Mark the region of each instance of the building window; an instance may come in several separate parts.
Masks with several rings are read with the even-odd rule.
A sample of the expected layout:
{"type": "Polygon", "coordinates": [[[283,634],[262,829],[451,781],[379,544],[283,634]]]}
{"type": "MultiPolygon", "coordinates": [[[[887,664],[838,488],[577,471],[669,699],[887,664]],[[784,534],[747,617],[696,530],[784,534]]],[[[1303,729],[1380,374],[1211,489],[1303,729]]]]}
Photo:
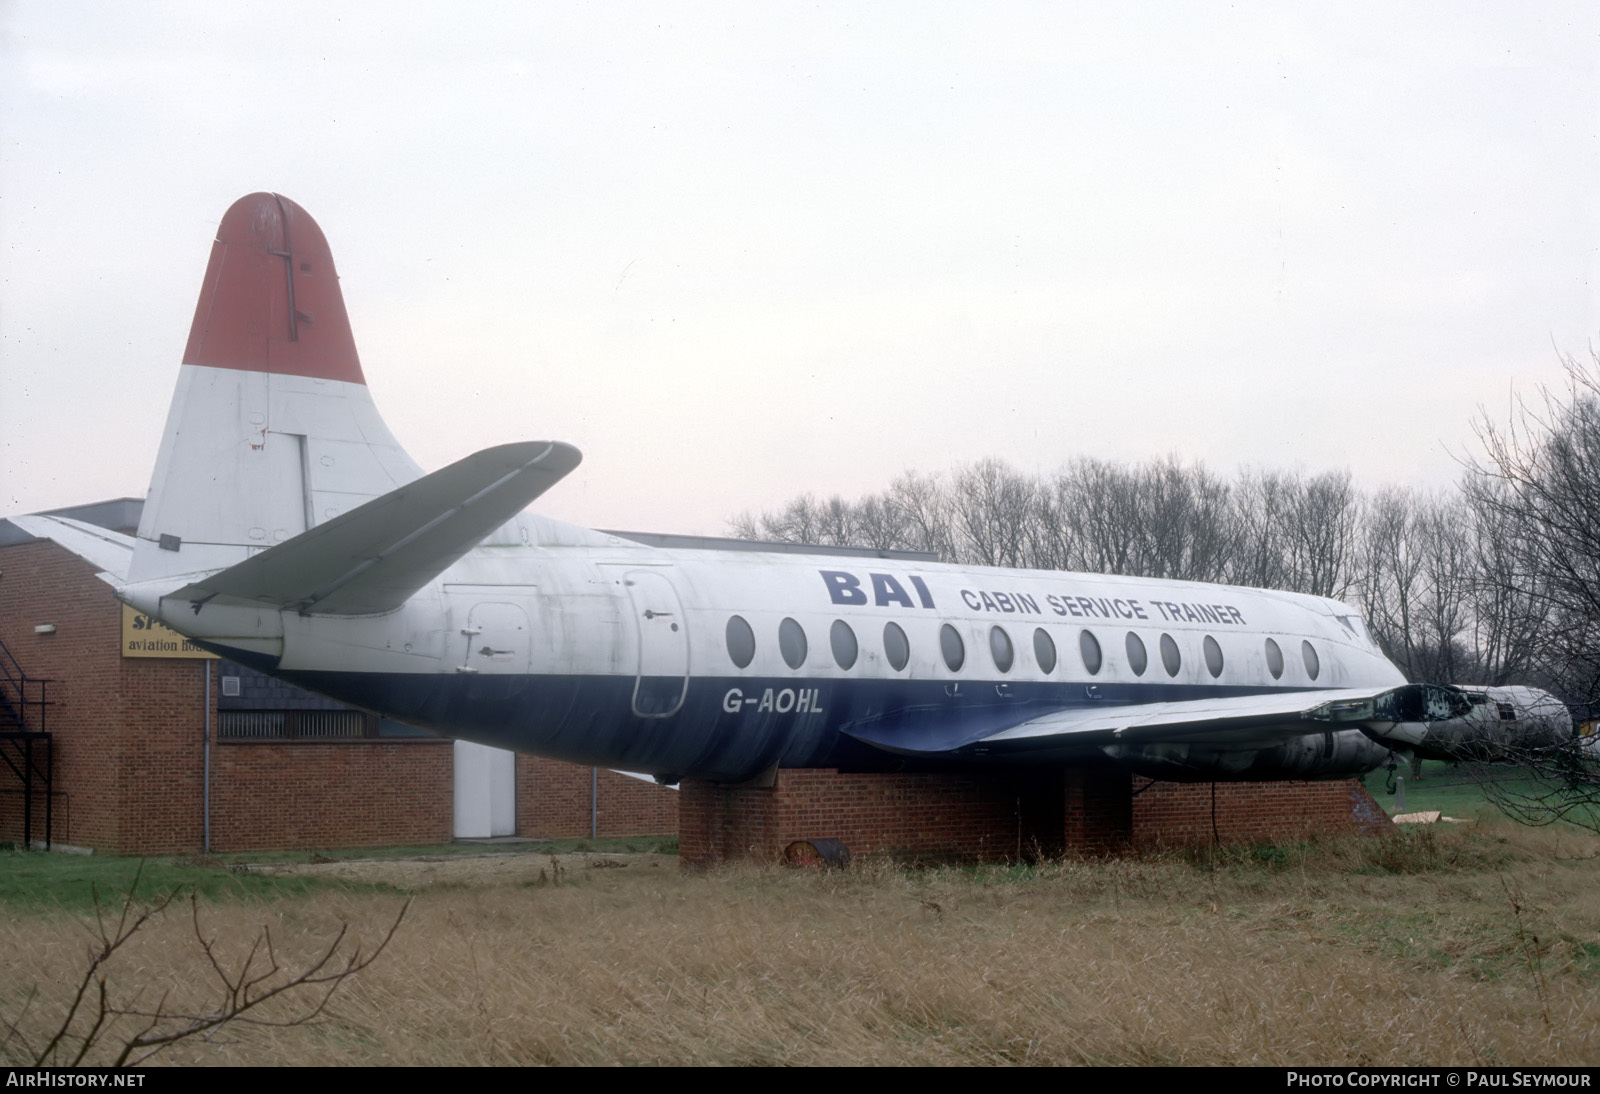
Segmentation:
{"type": "Polygon", "coordinates": [[[730,658],[737,668],[744,669],[750,665],[755,655],[755,638],[752,627],[742,617],[735,615],[729,619],[726,629],[726,643],[730,658]]]}
{"type": "Polygon", "coordinates": [[[357,710],[223,710],[218,712],[217,733],[218,740],[346,740],[380,737],[379,718],[357,710]]]}

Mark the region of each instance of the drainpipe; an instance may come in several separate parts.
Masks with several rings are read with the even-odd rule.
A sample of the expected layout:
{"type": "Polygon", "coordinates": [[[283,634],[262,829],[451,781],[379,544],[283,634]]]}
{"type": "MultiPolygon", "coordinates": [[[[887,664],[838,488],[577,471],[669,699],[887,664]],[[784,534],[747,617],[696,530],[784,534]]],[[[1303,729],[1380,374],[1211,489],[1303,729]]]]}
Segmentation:
{"type": "Polygon", "coordinates": [[[207,658],[201,660],[205,683],[204,687],[205,705],[203,739],[204,749],[203,796],[203,852],[208,855],[211,851],[210,828],[210,785],[212,710],[212,701],[211,660],[207,658]]]}
{"type": "Polygon", "coordinates": [[[598,839],[598,767],[591,767],[591,839],[598,839]]]}

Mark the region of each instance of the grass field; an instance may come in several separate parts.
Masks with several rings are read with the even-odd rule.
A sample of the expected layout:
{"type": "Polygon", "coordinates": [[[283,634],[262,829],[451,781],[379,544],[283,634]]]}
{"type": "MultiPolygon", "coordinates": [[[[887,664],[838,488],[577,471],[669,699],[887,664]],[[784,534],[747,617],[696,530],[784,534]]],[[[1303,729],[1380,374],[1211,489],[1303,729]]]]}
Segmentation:
{"type": "MultiPolygon", "coordinates": [[[[285,968],[302,967],[347,924],[349,945],[374,946],[409,897],[413,902],[386,953],[341,988],[315,1023],[284,1028],[236,1025],[174,1045],[153,1062],[175,1064],[1045,1063],[1236,1064],[1600,1064],[1600,841],[1580,833],[1520,829],[1492,819],[1470,826],[1412,829],[1389,836],[1015,867],[915,870],[870,863],[842,873],[750,867],[687,873],[665,854],[435,854],[311,863],[310,856],[276,856],[248,872],[195,861],[147,864],[140,891],[194,886],[201,934],[216,941],[221,967],[236,971],[264,928],[285,968]]],[[[57,1027],[85,966],[94,921],[80,896],[52,902],[39,894],[115,890],[137,865],[124,860],[12,854],[0,858],[0,1014],[39,1046],[57,1027]]],[[[108,1000],[129,1009],[207,1012],[218,993],[185,899],[153,919],[104,965],[108,1000]]],[[[123,1018],[87,1059],[107,1059],[136,1026],[123,1018]]],[[[300,1015],[290,1003],[261,1015],[285,1021],[300,1015]]],[[[16,1037],[2,1051],[20,1063],[16,1037]]]]}
{"type": "MultiPolygon", "coordinates": [[[[1509,788],[1533,789],[1539,784],[1519,775],[1517,769],[1492,767],[1476,769],[1437,761],[1424,761],[1421,780],[1413,778],[1408,766],[1402,766],[1394,773],[1405,778],[1405,807],[1400,807],[1398,795],[1390,791],[1391,778],[1383,769],[1370,773],[1362,780],[1376,800],[1391,815],[1438,810],[1447,816],[1472,820],[1498,821],[1502,814],[1486,799],[1484,781],[1491,778],[1509,788]]],[[[1558,827],[1565,831],[1577,831],[1576,826],[1558,821],[1558,827]]],[[[1600,815],[1591,814],[1599,824],[1600,815]]]]}

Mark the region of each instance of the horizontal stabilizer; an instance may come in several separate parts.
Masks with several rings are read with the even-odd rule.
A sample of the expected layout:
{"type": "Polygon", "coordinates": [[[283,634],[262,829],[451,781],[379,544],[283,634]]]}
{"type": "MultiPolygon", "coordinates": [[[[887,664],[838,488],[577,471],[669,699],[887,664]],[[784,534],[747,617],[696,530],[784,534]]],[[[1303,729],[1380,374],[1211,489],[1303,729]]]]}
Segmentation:
{"type": "Polygon", "coordinates": [[[51,540],[119,581],[126,581],[135,543],[133,537],[70,518],[44,515],[8,517],[10,522],[36,538],[51,540]]]}
{"type": "Polygon", "coordinates": [[[575,447],[557,442],[523,442],[486,449],[383,495],[227,569],[177,590],[164,599],[195,602],[197,612],[211,599],[293,609],[305,614],[358,615],[392,611],[576,467],[582,457],[575,447]]]}

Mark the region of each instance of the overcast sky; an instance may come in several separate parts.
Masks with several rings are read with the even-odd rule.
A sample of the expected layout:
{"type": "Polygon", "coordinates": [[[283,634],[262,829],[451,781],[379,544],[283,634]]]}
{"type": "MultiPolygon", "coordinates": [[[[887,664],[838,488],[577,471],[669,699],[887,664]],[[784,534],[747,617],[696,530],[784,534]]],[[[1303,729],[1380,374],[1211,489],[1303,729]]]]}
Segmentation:
{"type": "Polygon", "coordinates": [[[144,493],[217,220],[243,193],[273,189],[304,205],[329,236],[368,381],[393,430],[429,470],[503,440],[561,438],[584,450],[582,467],[537,504],[546,513],[588,525],[723,534],[727,517],[808,491],[853,496],[883,488],[897,473],[998,456],[1025,470],[1051,470],[1077,454],[1138,461],[1171,453],[1229,475],[1242,464],[1350,470],[1363,485],[1452,483],[1480,404],[1503,416],[1511,394],[1561,380],[1558,351],[1587,355],[1600,323],[1595,283],[1600,232],[1600,6],[1593,4],[638,4],[82,3],[24,0],[0,8],[0,514],[144,493]]]}

